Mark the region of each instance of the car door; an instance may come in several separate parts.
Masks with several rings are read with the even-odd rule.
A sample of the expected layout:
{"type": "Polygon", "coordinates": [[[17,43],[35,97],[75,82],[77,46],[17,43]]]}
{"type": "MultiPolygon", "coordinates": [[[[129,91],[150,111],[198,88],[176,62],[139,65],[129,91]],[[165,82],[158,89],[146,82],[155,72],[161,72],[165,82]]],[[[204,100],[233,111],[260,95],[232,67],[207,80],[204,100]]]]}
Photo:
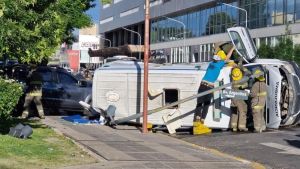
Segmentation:
{"type": "Polygon", "coordinates": [[[38,72],[42,78],[42,100],[44,108],[49,109],[53,108],[54,105],[57,105],[59,97],[55,94],[56,92],[56,84],[54,79],[53,72],[51,69],[40,69],[36,72],[38,72]]]}
{"type": "Polygon", "coordinates": [[[243,27],[233,27],[228,29],[227,30],[229,35],[232,42],[236,49],[236,50],[238,53],[244,60],[247,63],[253,62],[257,57],[257,49],[251,37],[247,28],[243,27]]]}
{"type": "Polygon", "coordinates": [[[70,73],[64,72],[57,72],[58,82],[58,86],[60,101],[60,105],[62,109],[69,111],[77,111],[82,110],[82,108],[79,104],[78,102],[81,100],[83,100],[82,97],[82,92],[81,88],[78,84],[78,82],[70,73]]]}

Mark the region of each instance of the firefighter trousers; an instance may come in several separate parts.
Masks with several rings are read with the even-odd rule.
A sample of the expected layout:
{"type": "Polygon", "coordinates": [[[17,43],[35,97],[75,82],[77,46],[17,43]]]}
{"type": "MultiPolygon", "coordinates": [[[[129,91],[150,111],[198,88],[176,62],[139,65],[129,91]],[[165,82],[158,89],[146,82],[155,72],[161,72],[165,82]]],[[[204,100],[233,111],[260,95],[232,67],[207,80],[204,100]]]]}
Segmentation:
{"type": "Polygon", "coordinates": [[[29,108],[32,101],[34,101],[36,108],[40,117],[43,118],[44,118],[44,112],[41,100],[41,96],[35,96],[28,94],[27,94],[25,98],[24,107],[23,105],[24,109],[24,112],[23,110],[22,116],[23,118],[27,118],[29,115],[29,108]]]}
{"type": "Polygon", "coordinates": [[[265,121],[264,116],[264,110],[265,106],[266,98],[265,96],[262,96],[252,99],[251,105],[252,109],[252,113],[254,126],[255,131],[260,132],[261,132],[266,129],[265,121]]]}
{"type": "Polygon", "coordinates": [[[233,110],[235,111],[232,111],[231,118],[231,126],[234,131],[238,130],[237,129],[237,128],[242,131],[246,131],[247,130],[246,126],[247,114],[247,105],[245,101],[243,100],[232,99],[232,105],[233,109],[235,107],[237,108],[233,110]]]}
{"type": "MultiPolygon", "coordinates": [[[[205,119],[208,112],[209,107],[211,103],[211,99],[213,98],[213,94],[210,94],[200,97],[197,98],[197,105],[195,111],[194,117],[194,121],[195,121],[197,116],[198,116],[203,120],[205,119]]],[[[214,87],[212,87],[205,85],[201,84],[198,90],[198,93],[200,93],[204,92],[213,88],[214,87]]]]}

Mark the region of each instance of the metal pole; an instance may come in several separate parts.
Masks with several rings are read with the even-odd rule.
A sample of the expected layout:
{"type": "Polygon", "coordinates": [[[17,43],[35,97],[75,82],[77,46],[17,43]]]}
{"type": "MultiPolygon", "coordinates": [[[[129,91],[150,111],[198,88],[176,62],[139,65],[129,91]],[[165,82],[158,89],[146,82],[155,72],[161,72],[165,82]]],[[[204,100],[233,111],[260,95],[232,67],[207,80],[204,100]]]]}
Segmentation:
{"type": "Polygon", "coordinates": [[[150,40],[149,34],[150,30],[150,26],[149,22],[150,18],[150,10],[149,8],[150,4],[149,0],[145,0],[145,26],[144,31],[145,29],[144,35],[145,39],[144,37],[144,83],[143,102],[143,133],[147,133],[148,131],[147,127],[148,115],[148,60],[150,48],[149,40],[150,40]]]}
{"type": "Polygon", "coordinates": [[[138,32],[128,29],[124,27],[121,28],[123,29],[130,32],[137,34],[139,37],[139,60],[141,60],[141,54],[140,50],[141,46],[141,36],[138,32]]]}
{"type": "MultiPolygon", "coordinates": [[[[104,37],[99,36],[100,39],[103,39],[109,42],[109,46],[110,48],[112,43],[110,42],[112,41],[106,38],[102,38],[104,37]]],[[[99,43],[99,45],[100,45],[100,44],[99,43]]],[[[99,46],[99,48],[100,48],[100,47],[99,46]]]]}
{"type": "MultiPolygon", "coordinates": [[[[172,18],[170,18],[166,16],[160,16],[165,18],[171,20],[178,23],[182,24],[184,29],[183,31],[184,41],[183,40],[184,51],[183,51],[185,58],[186,56],[186,34],[185,29],[186,31],[186,25],[182,22],[172,18]]],[[[187,61],[188,63],[188,59],[186,59],[187,61]]]]}
{"type": "Polygon", "coordinates": [[[230,4],[225,3],[221,2],[221,4],[235,8],[241,10],[245,12],[246,17],[245,21],[246,21],[245,25],[247,29],[247,22],[248,24],[247,19],[247,10],[246,10],[242,8],[237,7],[230,4]]]}

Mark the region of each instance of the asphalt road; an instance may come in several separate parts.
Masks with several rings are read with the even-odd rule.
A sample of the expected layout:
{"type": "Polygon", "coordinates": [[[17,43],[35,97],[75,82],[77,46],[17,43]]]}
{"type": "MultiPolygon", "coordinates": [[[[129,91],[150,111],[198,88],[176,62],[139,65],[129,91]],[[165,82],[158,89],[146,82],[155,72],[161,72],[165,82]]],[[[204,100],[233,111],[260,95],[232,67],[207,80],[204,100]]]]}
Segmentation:
{"type": "Polygon", "coordinates": [[[263,133],[235,133],[228,131],[224,132],[215,132],[211,134],[207,135],[201,135],[195,136],[186,134],[182,134],[178,133],[175,137],[186,141],[191,143],[210,148],[216,149],[222,152],[229,154],[249,160],[257,162],[264,165],[268,168],[281,169],[296,169],[300,168],[300,127],[295,127],[293,128],[287,128],[279,130],[268,131],[263,133]]]}

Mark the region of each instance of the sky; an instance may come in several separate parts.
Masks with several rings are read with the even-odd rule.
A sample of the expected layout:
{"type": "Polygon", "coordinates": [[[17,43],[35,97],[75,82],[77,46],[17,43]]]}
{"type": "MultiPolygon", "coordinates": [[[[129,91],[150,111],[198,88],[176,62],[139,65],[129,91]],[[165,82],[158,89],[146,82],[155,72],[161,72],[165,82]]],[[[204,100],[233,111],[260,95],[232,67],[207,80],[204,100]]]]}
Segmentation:
{"type": "Polygon", "coordinates": [[[92,19],[94,23],[98,23],[99,22],[99,18],[100,4],[99,5],[100,1],[99,0],[95,0],[94,3],[97,5],[93,8],[89,9],[86,13],[90,16],[91,16],[92,19]]]}
{"type": "MultiPolygon", "coordinates": [[[[96,5],[95,7],[90,9],[87,11],[86,12],[92,19],[94,23],[99,23],[99,18],[100,14],[99,10],[100,12],[100,3],[99,5],[100,1],[99,0],[95,0],[94,2],[96,5]]],[[[78,36],[79,32],[77,28],[76,30],[74,30],[73,34],[76,36],[78,36]]]]}

